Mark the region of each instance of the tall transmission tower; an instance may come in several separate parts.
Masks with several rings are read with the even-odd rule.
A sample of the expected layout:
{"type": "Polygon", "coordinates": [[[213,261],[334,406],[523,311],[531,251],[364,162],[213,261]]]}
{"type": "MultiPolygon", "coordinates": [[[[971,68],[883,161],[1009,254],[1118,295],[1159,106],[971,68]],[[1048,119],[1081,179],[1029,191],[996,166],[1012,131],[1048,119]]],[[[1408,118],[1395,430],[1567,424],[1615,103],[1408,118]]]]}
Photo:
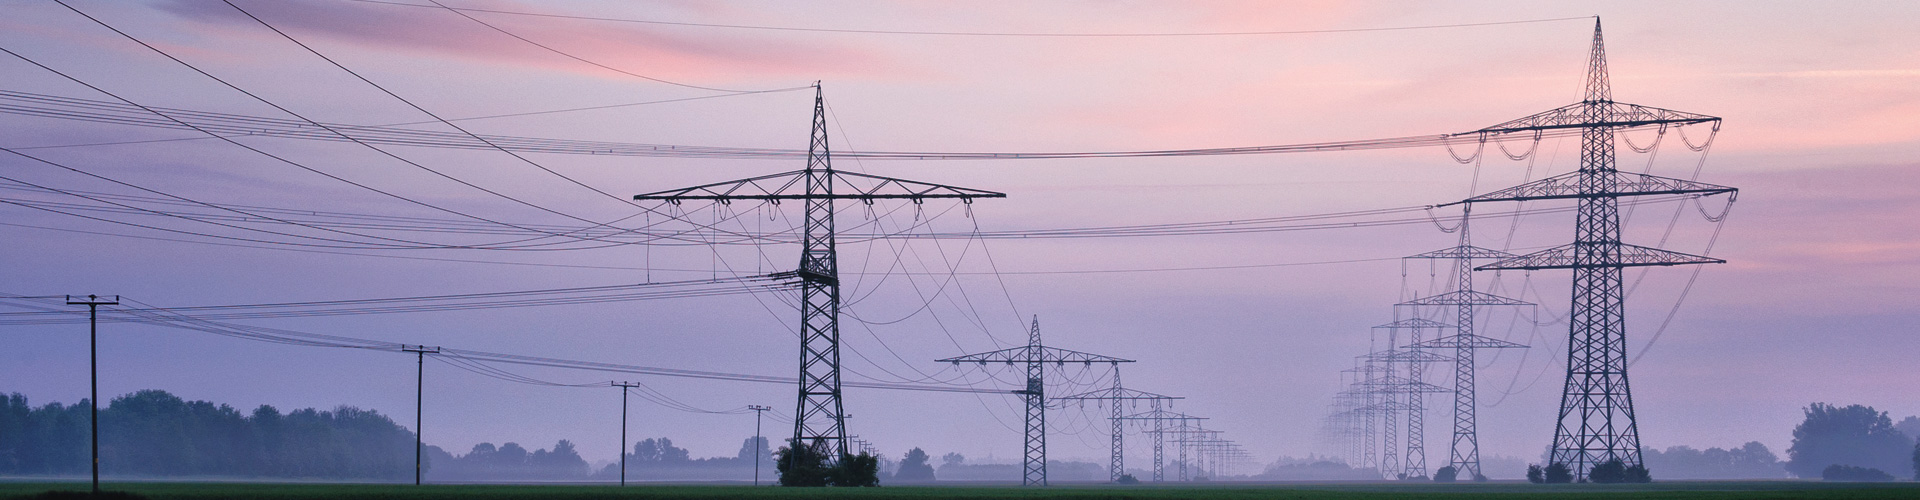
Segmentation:
{"type": "Polygon", "coordinates": [[[1617,459],[1630,466],[1641,465],[1640,443],[1627,374],[1623,267],[1720,263],[1724,260],[1622,243],[1619,198],[1654,195],[1709,195],[1737,193],[1736,188],[1616,170],[1616,133],[1630,128],[1656,126],[1664,127],[1711,123],[1717,129],[1721,118],[1613,101],[1600,23],[1596,20],[1583,97],[1580,102],[1460,135],[1477,135],[1482,140],[1507,134],[1533,134],[1560,129],[1581,129],[1581,162],[1578,172],[1551,177],[1448,204],[1468,204],[1481,202],[1573,199],[1578,201],[1573,243],[1480,266],[1476,270],[1524,270],[1571,269],[1573,274],[1569,324],[1568,365],[1550,461],[1568,466],[1579,480],[1585,478],[1592,465],[1617,459]]]}
{"type": "Polygon", "coordinates": [[[1111,364],[1117,372],[1118,363],[1134,362],[1131,360],[1043,346],[1037,315],[1032,321],[1028,345],[937,360],[954,364],[969,362],[983,365],[990,362],[1011,364],[1020,363],[1027,365],[1026,388],[1012,393],[1024,396],[1026,404],[1025,437],[1022,486],[1047,486],[1045,412],[1046,406],[1044,368],[1045,363],[1053,363],[1057,366],[1071,362],[1089,365],[1097,362],[1111,364]]]}
{"type": "MultiPolygon", "coordinates": [[[[1165,482],[1164,444],[1167,434],[1180,432],[1191,425],[1190,423],[1208,419],[1204,417],[1199,417],[1160,408],[1156,402],[1155,407],[1148,411],[1120,417],[1120,420],[1140,422],[1146,427],[1145,431],[1153,437],[1153,482],[1165,482]]],[[[1184,456],[1182,457],[1182,470],[1184,471],[1184,456]]],[[[1184,480],[1184,472],[1180,479],[1184,480]]]]}
{"type": "Polygon", "coordinates": [[[1475,350],[1487,348],[1523,348],[1527,346],[1475,334],[1475,305],[1522,305],[1523,301],[1477,292],[1473,288],[1472,263],[1474,259],[1502,260],[1517,257],[1512,254],[1471,245],[1468,217],[1464,216],[1457,230],[1460,236],[1458,246],[1415,255],[1407,259],[1449,259],[1454,261],[1455,290],[1445,295],[1426,298],[1422,300],[1452,307],[1455,314],[1454,335],[1426,341],[1414,340],[1410,347],[1420,349],[1454,348],[1454,403],[1453,426],[1449,463],[1459,477],[1482,480],[1477,435],[1475,379],[1475,350]]]}
{"type": "Polygon", "coordinates": [[[707,200],[724,204],[743,199],[775,203],[785,200],[803,200],[805,204],[802,251],[796,275],[801,279],[800,324],[801,348],[798,383],[799,387],[791,446],[810,446],[831,451],[829,460],[836,462],[848,452],[842,394],[839,321],[841,302],[835,227],[835,203],[844,200],[870,202],[889,199],[910,200],[918,204],[928,199],[957,199],[968,203],[977,198],[1004,198],[1002,193],[833,170],[831,161],[823,94],[817,83],[807,164],[803,170],[633,196],[635,200],[661,200],[676,204],[690,200],[707,200]]]}
{"type": "Polygon", "coordinates": [[[1112,387],[1073,395],[1051,398],[1056,401],[1079,401],[1094,400],[1106,402],[1110,409],[1111,436],[1110,481],[1118,482],[1125,473],[1124,448],[1124,436],[1122,402],[1148,400],[1153,408],[1158,408],[1162,401],[1170,402],[1180,398],[1124,388],[1121,384],[1120,373],[1117,367],[1114,371],[1112,387]]]}

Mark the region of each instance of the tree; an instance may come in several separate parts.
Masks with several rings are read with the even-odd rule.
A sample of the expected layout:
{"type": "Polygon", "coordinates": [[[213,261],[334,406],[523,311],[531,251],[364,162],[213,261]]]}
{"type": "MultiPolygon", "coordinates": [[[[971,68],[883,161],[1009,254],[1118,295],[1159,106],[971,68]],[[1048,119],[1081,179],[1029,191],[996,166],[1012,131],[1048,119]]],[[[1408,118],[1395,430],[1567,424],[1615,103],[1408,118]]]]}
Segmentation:
{"type": "Polygon", "coordinates": [[[960,465],[964,463],[965,457],[961,454],[957,452],[949,452],[951,453],[944,454],[942,458],[943,465],[960,465]]]}
{"type": "Polygon", "coordinates": [[[1433,481],[1437,483],[1448,483],[1455,482],[1457,475],[1457,469],[1450,465],[1442,467],[1435,471],[1433,481]]]}
{"type": "Polygon", "coordinates": [[[1544,471],[1544,483],[1571,483],[1573,480],[1573,473],[1567,465],[1560,463],[1551,463],[1544,471]]]}
{"type": "Polygon", "coordinates": [[[825,463],[827,454],[824,448],[824,440],[811,445],[801,445],[794,441],[791,446],[781,447],[776,453],[776,470],[779,475],[780,486],[799,487],[819,487],[828,485],[829,472],[825,463]]]}
{"type": "Polygon", "coordinates": [[[1542,468],[1536,464],[1530,464],[1527,469],[1526,473],[1526,477],[1529,482],[1536,484],[1541,484],[1545,482],[1542,468]]]}
{"type": "Polygon", "coordinates": [[[1894,428],[1887,414],[1861,404],[1841,407],[1819,403],[1814,403],[1805,409],[1805,420],[1793,430],[1793,444],[1788,450],[1787,470],[1800,477],[1810,478],[1822,473],[1830,465],[1845,465],[1886,470],[1902,470],[1911,466],[1910,450],[1914,445],[1914,440],[1894,428]]]}
{"type": "Polygon", "coordinates": [[[1824,481],[1878,482],[1892,481],[1893,477],[1887,473],[1878,469],[1836,464],[1823,469],[1821,476],[1824,481]]]}
{"type": "Polygon", "coordinates": [[[930,457],[920,448],[916,447],[906,452],[893,476],[894,480],[900,482],[930,482],[936,480],[934,468],[928,464],[930,457]]]}
{"type": "Polygon", "coordinates": [[[878,458],[863,452],[857,455],[843,455],[840,463],[831,469],[829,475],[829,484],[833,486],[848,487],[874,487],[879,485],[878,474],[878,458]]]}

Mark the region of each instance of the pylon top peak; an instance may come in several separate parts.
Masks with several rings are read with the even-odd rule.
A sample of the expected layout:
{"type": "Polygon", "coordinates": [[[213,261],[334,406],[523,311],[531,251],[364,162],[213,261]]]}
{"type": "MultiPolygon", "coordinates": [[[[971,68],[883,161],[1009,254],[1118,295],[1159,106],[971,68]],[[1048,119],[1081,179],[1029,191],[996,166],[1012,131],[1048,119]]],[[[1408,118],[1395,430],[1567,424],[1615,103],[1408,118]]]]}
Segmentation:
{"type": "Polygon", "coordinates": [[[1583,100],[1589,102],[1612,102],[1610,85],[1600,19],[1596,16],[1596,22],[1593,36],[1587,75],[1586,87],[1583,100]]]}

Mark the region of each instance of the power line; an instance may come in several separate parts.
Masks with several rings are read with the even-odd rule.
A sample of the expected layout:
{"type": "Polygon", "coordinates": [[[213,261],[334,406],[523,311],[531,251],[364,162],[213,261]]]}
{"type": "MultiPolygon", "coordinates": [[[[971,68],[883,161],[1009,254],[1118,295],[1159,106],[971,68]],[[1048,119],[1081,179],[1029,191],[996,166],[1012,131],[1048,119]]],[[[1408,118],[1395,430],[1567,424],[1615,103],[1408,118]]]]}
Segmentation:
{"type": "Polygon", "coordinates": [[[447,7],[435,1],[433,6],[380,0],[351,0],[357,2],[410,7],[439,8],[462,11],[535,17],[689,27],[798,32],[893,35],[996,37],[1030,37],[1053,38],[1077,37],[1112,38],[1143,37],[1199,37],[1322,34],[1441,29],[1524,24],[1592,19],[1596,16],[1586,16],[1491,22],[1368,28],[1201,32],[1077,33],[893,30],[820,28],[681,22],[544,13],[461,7],[447,7]]]}

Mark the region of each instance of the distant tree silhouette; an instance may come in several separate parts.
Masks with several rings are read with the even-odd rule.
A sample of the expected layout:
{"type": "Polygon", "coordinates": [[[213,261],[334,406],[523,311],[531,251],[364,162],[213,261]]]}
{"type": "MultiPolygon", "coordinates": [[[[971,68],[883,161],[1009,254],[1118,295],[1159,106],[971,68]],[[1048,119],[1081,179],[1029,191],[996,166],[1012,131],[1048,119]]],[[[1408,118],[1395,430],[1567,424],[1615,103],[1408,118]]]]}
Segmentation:
{"type": "Polygon", "coordinates": [[[1433,477],[1433,481],[1439,483],[1448,483],[1455,482],[1457,477],[1457,469],[1452,466],[1444,466],[1435,471],[1433,477]]]}
{"type": "Polygon", "coordinates": [[[1530,464],[1526,471],[1526,477],[1529,482],[1537,484],[1541,484],[1545,482],[1543,469],[1539,466],[1530,464]]]}
{"type": "Polygon", "coordinates": [[[930,482],[935,480],[935,470],[929,463],[930,457],[921,448],[915,447],[905,453],[898,467],[893,475],[893,480],[899,482],[930,482]]]}
{"type": "Polygon", "coordinates": [[[1699,450],[1686,446],[1673,446],[1664,450],[1646,449],[1642,451],[1643,463],[1650,468],[1662,468],[1664,477],[1679,479],[1715,479],[1780,478],[1787,477],[1787,472],[1778,458],[1763,443],[1749,442],[1742,446],[1728,449],[1714,448],[1699,450]]]}
{"type": "Polygon", "coordinates": [[[1652,482],[1651,475],[1649,468],[1643,464],[1639,464],[1625,468],[1624,482],[1631,483],[1648,483],[1652,482]]]}
{"type": "Polygon", "coordinates": [[[872,487],[879,486],[877,457],[864,453],[856,455],[843,455],[840,463],[830,469],[829,484],[833,486],[850,487],[872,487]]]}
{"type": "Polygon", "coordinates": [[[780,486],[799,487],[814,487],[827,486],[829,481],[829,472],[826,462],[827,452],[824,445],[825,441],[818,441],[811,445],[801,445],[797,442],[790,442],[790,446],[784,446],[775,452],[777,470],[780,486]]]}
{"type": "Polygon", "coordinates": [[[1915,474],[1915,480],[1920,480],[1920,443],[1917,442],[1912,454],[1912,463],[1915,474]]]}
{"type": "Polygon", "coordinates": [[[1800,477],[1810,478],[1823,473],[1829,465],[1844,465],[1887,470],[1902,470],[1910,467],[1914,440],[1894,428],[1887,415],[1868,406],[1856,405],[1841,407],[1819,403],[1814,403],[1805,409],[1805,419],[1793,431],[1793,445],[1788,450],[1789,459],[1785,469],[1800,477]]]}
{"type": "Polygon", "coordinates": [[[1567,465],[1560,463],[1551,463],[1544,469],[1544,483],[1571,483],[1573,480],[1573,473],[1567,465]]]}

